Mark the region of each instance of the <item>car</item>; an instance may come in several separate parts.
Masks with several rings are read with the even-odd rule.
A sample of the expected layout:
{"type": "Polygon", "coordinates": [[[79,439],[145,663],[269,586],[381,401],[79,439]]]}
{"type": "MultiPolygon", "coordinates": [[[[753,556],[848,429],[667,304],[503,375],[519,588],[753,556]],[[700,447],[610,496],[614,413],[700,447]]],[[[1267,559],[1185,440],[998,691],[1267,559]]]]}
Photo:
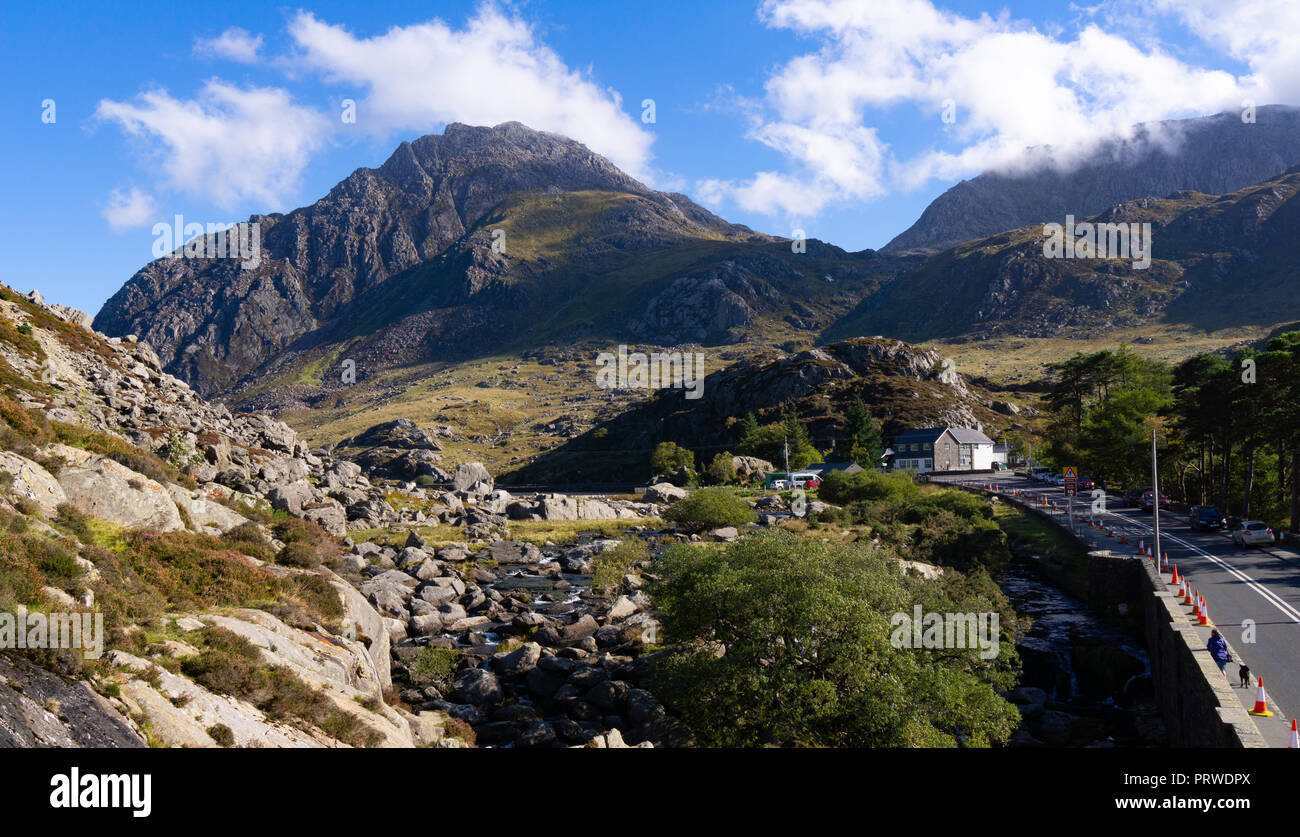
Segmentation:
{"type": "Polygon", "coordinates": [[[1233,542],[1241,547],[1263,545],[1271,546],[1276,542],[1275,532],[1262,521],[1245,521],[1240,529],[1233,533],[1233,542]]]}
{"type": "Polygon", "coordinates": [[[1196,531],[1215,531],[1224,527],[1224,519],[1222,513],[1216,508],[1212,506],[1195,506],[1189,510],[1189,527],[1196,531]]]}
{"type": "Polygon", "coordinates": [[[1095,482],[1089,477],[1079,477],[1076,484],[1078,490],[1083,491],[1092,491],[1096,486],[1095,482]]]}
{"type": "Polygon", "coordinates": [[[769,486],[770,490],[782,491],[787,490],[791,487],[789,481],[785,479],[776,479],[771,482],[769,486]]]}
{"type": "MultiPolygon", "coordinates": [[[[1156,503],[1153,492],[1149,490],[1143,493],[1141,501],[1141,509],[1145,512],[1152,512],[1156,503]]],[[[1169,508],[1169,501],[1166,495],[1160,493],[1158,502],[1159,508],[1163,510],[1169,508]]]]}
{"type": "Polygon", "coordinates": [[[1141,507],[1144,495],[1150,492],[1152,488],[1148,487],[1136,489],[1128,491],[1124,496],[1124,507],[1141,507]]]}
{"type": "Polygon", "coordinates": [[[821,483],[820,477],[816,474],[812,473],[796,473],[791,475],[791,481],[794,487],[810,489],[816,489],[820,487],[821,483]]]}

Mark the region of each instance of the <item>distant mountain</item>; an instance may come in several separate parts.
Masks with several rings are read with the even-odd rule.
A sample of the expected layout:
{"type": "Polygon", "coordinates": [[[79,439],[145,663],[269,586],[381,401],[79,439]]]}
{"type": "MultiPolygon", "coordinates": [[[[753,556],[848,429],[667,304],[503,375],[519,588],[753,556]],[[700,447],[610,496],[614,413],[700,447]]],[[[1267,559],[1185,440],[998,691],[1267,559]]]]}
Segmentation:
{"type": "Polygon", "coordinates": [[[813,240],[797,255],[789,243],[722,220],[681,195],[651,190],[576,141],[509,122],[492,128],[449,124],[444,133],[401,144],[380,168],[360,168],[314,204],[285,215],[256,216],[262,227],[262,264],[243,271],[236,260],[159,259],[143,267],[99,312],[94,327],[110,335],[135,334],[155,347],[168,370],[203,392],[247,405],[278,408],[306,403],[343,379],[344,360],[353,362],[358,382],[393,367],[600,338],[659,344],[734,342],[753,332],[778,341],[800,332],[807,341],[840,316],[895,269],[896,262],[870,252],[851,254],[813,240]]]}
{"type": "Polygon", "coordinates": [[[723,449],[736,453],[740,420],[751,411],[761,424],[779,420],[787,406],[793,406],[808,429],[814,447],[828,451],[843,437],[846,411],[855,397],[861,397],[888,437],[915,426],[949,425],[981,428],[992,436],[1019,425],[1022,408],[997,398],[958,374],[945,375],[944,357],[939,352],[884,338],[857,338],[794,353],[767,351],[733,364],[704,378],[699,399],[687,399],[681,389],[663,389],[649,399],[502,478],[508,482],[529,483],[637,480],[649,478],[649,455],[657,443],[670,440],[695,451],[702,468],[723,449]]]}
{"type": "Polygon", "coordinates": [[[1185,191],[1162,198],[1144,198],[1120,204],[1088,219],[1094,222],[1152,223],[1151,267],[1136,270],[1129,259],[1045,258],[1041,223],[962,244],[936,254],[891,279],[821,336],[826,342],[862,335],[883,334],[916,342],[934,339],[1016,337],[1097,336],[1116,329],[1158,324],[1181,324],[1204,330],[1252,326],[1270,327],[1300,319],[1300,165],[1255,185],[1220,196],[1185,191]]]}
{"type": "Polygon", "coordinates": [[[1054,151],[1049,148],[1029,149],[1013,173],[987,172],[953,186],[932,202],[915,223],[881,249],[883,253],[934,252],[965,242],[1035,223],[1062,222],[1066,214],[1091,216],[1122,202],[1188,190],[1217,195],[1235,191],[1267,179],[1300,162],[1300,112],[1298,108],[1274,105],[1257,108],[1255,123],[1243,123],[1240,112],[1229,112],[1207,117],[1139,125],[1133,139],[1107,141],[1072,168],[1061,170],[1050,165],[1054,151]]]}

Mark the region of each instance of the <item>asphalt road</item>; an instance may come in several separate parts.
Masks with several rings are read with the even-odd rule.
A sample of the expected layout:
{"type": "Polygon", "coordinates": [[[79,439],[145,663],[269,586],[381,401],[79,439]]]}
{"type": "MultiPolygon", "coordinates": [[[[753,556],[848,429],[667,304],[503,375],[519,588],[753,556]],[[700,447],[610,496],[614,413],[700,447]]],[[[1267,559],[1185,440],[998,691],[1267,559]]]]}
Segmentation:
{"type": "MultiPolygon", "coordinates": [[[[1228,641],[1234,658],[1227,668],[1231,684],[1238,685],[1237,663],[1243,661],[1251,668],[1252,686],[1238,691],[1238,697],[1248,710],[1254,706],[1256,677],[1263,677],[1274,718],[1254,718],[1272,746],[1288,746],[1291,714],[1300,710],[1300,554],[1286,548],[1237,547],[1225,533],[1192,531],[1185,513],[1166,511],[1160,515],[1161,548],[1205,598],[1210,618],[1228,641]],[[1247,630],[1248,620],[1254,624],[1253,638],[1247,630]]],[[[1098,548],[1136,551],[1138,539],[1152,540],[1153,516],[1138,509],[1122,507],[1122,498],[1108,494],[1103,518],[1109,527],[1125,532],[1129,543],[1122,546],[1098,530],[1079,524],[1098,548]]],[[[1066,499],[1063,489],[1012,476],[983,479],[936,477],[937,482],[995,482],[1000,486],[1038,492],[1064,505],[1066,499]]],[[[1075,498],[1079,512],[1091,506],[1091,497],[1075,498]]]]}

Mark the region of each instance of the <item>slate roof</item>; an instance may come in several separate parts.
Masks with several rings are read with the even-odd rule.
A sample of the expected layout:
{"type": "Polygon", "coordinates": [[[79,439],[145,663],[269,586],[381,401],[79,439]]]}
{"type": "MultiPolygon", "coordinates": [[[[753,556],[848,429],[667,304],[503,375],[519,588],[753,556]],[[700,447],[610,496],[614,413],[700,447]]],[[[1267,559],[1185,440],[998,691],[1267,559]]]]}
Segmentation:
{"type": "Polygon", "coordinates": [[[971,428],[940,427],[930,428],[910,429],[899,435],[894,441],[895,450],[901,444],[926,443],[932,443],[942,435],[945,430],[949,431],[958,442],[964,444],[982,444],[993,445],[994,441],[981,432],[971,428]]]}

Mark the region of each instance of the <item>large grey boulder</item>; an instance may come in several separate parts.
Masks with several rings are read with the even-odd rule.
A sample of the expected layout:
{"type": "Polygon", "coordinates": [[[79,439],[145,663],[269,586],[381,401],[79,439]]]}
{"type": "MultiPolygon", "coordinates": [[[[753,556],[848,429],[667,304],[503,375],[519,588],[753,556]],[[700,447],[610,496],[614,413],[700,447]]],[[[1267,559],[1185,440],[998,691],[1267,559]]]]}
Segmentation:
{"type": "Polygon", "coordinates": [[[220,535],[245,523],[249,520],[218,502],[205,496],[201,490],[188,490],[181,486],[170,484],[166,487],[170,496],[179,509],[184,511],[197,531],[207,534],[220,535]]]}
{"type": "Polygon", "coordinates": [[[490,494],[494,487],[493,478],[483,464],[478,462],[468,462],[458,466],[452,481],[455,490],[481,494],[490,494]]]}
{"type": "Polygon", "coordinates": [[[689,496],[688,491],[666,482],[660,482],[646,488],[645,497],[647,501],[657,503],[669,503],[689,496]]]}
{"type": "Polygon", "coordinates": [[[145,528],[163,532],[183,530],[185,526],[175,503],[164,486],[110,459],[63,445],[53,445],[50,452],[75,464],[62,468],[58,480],[68,502],[84,514],[128,528],[145,528]]]}
{"type": "Polygon", "coordinates": [[[313,497],[311,485],[305,480],[298,480],[284,485],[276,486],[267,494],[267,498],[275,509],[287,512],[295,516],[302,516],[306,505],[312,502],[313,497]]]}
{"type": "Polygon", "coordinates": [[[56,478],[40,465],[14,453],[0,450],[0,472],[7,472],[14,477],[10,490],[13,495],[37,503],[46,517],[53,516],[58,505],[67,501],[66,494],[56,478]]]}
{"type": "Polygon", "coordinates": [[[477,706],[489,705],[497,702],[501,699],[502,691],[496,676],[488,670],[477,668],[463,670],[456,675],[453,681],[454,694],[458,695],[464,702],[477,706]]]}

